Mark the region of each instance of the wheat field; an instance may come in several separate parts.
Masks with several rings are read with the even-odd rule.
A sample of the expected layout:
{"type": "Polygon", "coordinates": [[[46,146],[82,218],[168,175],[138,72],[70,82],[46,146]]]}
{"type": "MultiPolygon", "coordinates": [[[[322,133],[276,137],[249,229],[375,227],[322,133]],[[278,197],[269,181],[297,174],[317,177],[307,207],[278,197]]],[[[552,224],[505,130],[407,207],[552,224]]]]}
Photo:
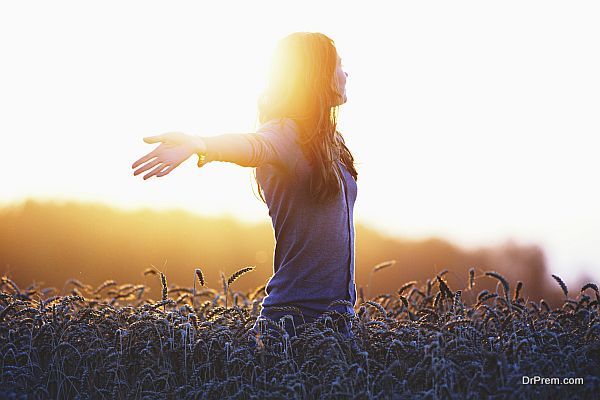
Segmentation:
{"type": "MultiPolygon", "coordinates": [[[[190,287],[168,286],[168,276],[152,267],[142,273],[161,283],[162,293],[155,297],[144,284],[120,284],[110,279],[95,288],[71,278],[61,289],[33,284],[23,289],[5,275],[0,284],[0,399],[400,399],[490,399],[596,398],[600,385],[600,329],[598,285],[590,283],[571,293],[560,277],[552,275],[564,296],[563,304],[553,307],[542,299],[529,299],[521,281],[514,286],[498,273],[471,268],[464,288],[450,288],[443,271],[424,282],[406,282],[393,293],[366,298],[360,286],[356,315],[352,318],[330,311],[317,321],[302,325],[297,335],[288,335],[281,324],[270,321],[253,330],[265,292],[265,285],[246,293],[235,290],[235,282],[254,268],[246,267],[227,278],[223,273],[217,289],[207,287],[201,269],[190,271],[190,287]],[[525,376],[584,378],[582,384],[522,384],[525,376]],[[344,338],[332,322],[334,318],[351,319],[353,338],[344,338]],[[478,280],[497,281],[496,291],[478,290],[478,280]]],[[[393,264],[389,262],[375,265],[373,274],[393,264]]],[[[290,314],[300,312],[293,307],[286,307],[290,314]]]]}

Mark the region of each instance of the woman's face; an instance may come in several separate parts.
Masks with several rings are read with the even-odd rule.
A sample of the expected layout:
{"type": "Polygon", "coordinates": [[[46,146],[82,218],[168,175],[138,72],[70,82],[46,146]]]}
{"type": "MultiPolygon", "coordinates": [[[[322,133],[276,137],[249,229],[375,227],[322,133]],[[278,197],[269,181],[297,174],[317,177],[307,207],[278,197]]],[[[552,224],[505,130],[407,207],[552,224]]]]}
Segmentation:
{"type": "Polygon", "coordinates": [[[338,55],[337,58],[337,64],[335,72],[335,77],[340,93],[339,105],[345,103],[347,100],[346,91],[345,89],[346,79],[348,75],[343,69],[341,59],[338,55]]]}

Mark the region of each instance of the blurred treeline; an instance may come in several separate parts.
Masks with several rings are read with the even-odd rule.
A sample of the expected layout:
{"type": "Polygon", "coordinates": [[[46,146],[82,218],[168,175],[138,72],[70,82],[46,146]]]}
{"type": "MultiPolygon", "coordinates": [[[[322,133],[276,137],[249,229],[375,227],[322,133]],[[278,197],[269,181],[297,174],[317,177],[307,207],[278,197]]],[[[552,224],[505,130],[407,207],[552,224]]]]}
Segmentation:
{"type": "MultiPolygon", "coordinates": [[[[67,280],[73,278],[95,286],[110,278],[118,283],[145,283],[151,287],[150,295],[160,299],[159,283],[156,276],[144,276],[143,271],[151,265],[166,273],[169,285],[191,286],[194,268],[201,267],[209,287],[220,288],[219,272],[223,271],[228,276],[244,266],[256,265],[257,269],[236,281],[234,290],[247,290],[265,284],[272,273],[274,239],[270,221],[255,225],[244,224],[232,218],[207,218],[179,210],[167,211],[122,211],[102,204],[70,202],[42,202],[28,200],[22,203],[0,208],[0,272],[8,275],[22,287],[39,282],[62,289],[67,280]]],[[[484,247],[468,251],[436,238],[418,241],[383,236],[373,229],[356,223],[356,291],[362,286],[366,297],[395,292],[404,282],[415,280],[421,284],[444,269],[450,270],[445,276],[452,290],[467,288],[468,268],[475,267],[477,276],[494,269],[509,279],[512,291],[518,279],[524,282],[524,297],[538,301],[543,297],[552,304],[558,304],[560,295],[546,268],[546,260],[542,249],[536,246],[521,246],[509,241],[499,247],[484,247]],[[371,289],[366,288],[374,264],[393,259],[397,264],[371,275],[371,289]]],[[[463,296],[476,295],[482,288],[496,290],[497,281],[488,277],[479,277],[472,293],[464,289],[463,296]]],[[[573,287],[571,292],[574,296],[580,287],[573,287]]]]}

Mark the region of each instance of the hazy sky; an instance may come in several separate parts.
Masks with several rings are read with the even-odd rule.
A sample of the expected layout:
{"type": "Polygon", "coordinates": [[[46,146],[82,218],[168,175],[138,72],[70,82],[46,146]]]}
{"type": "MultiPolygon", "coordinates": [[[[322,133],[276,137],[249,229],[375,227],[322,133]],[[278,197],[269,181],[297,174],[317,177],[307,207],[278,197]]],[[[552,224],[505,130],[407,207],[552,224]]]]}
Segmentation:
{"type": "Polygon", "coordinates": [[[600,279],[600,190],[598,185],[600,116],[600,7],[597,2],[519,1],[494,2],[472,1],[384,2],[314,1],[201,2],[105,1],[92,4],[78,1],[30,2],[3,2],[0,6],[0,112],[1,158],[4,165],[0,203],[13,203],[25,198],[94,200],[122,207],[184,208],[200,214],[229,214],[250,222],[269,221],[267,208],[253,192],[252,169],[215,161],[199,170],[195,156],[165,177],[146,180],[132,174],[131,164],[157,146],[143,143],[142,137],[176,130],[198,135],[250,132],[255,128],[256,100],[263,84],[270,54],[278,39],[294,31],[321,31],[334,39],[346,70],[348,103],[341,107],[339,126],[357,162],[359,176],[355,220],[394,235],[415,238],[439,235],[466,247],[501,243],[512,237],[521,244],[538,243],[545,247],[551,271],[562,275],[568,282],[583,271],[600,279]]]}

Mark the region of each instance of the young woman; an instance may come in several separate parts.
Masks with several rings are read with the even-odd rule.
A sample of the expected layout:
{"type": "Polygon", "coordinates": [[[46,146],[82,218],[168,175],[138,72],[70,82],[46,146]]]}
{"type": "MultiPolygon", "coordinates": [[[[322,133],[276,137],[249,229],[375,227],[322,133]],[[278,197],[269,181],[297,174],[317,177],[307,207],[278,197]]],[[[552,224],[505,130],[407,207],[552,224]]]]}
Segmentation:
{"type": "MultiPolygon", "coordinates": [[[[351,317],[355,315],[356,289],[354,279],[354,232],[353,209],[357,193],[357,175],[353,157],[336,126],[338,106],[346,102],[345,84],[347,78],[332,39],[320,33],[299,32],[288,35],[279,42],[273,57],[269,81],[258,102],[260,127],[255,132],[204,137],[175,132],[144,138],[145,143],[161,143],[157,148],[134,163],[134,176],[151,169],[143,178],[164,177],[193,154],[199,155],[198,168],[212,161],[230,162],[247,167],[256,167],[255,176],[261,198],[268,206],[275,236],[274,273],[266,286],[260,319],[269,318],[276,321],[289,312],[281,311],[275,307],[294,306],[301,310],[304,318],[294,315],[293,322],[286,318],[285,329],[293,336],[295,328],[303,322],[312,322],[327,311],[334,310],[351,317]],[[347,300],[332,306],[328,305],[337,300],[347,300]]],[[[351,325],[342,319],[336,320],[340,332],[351,338],[351,325]]]]}

